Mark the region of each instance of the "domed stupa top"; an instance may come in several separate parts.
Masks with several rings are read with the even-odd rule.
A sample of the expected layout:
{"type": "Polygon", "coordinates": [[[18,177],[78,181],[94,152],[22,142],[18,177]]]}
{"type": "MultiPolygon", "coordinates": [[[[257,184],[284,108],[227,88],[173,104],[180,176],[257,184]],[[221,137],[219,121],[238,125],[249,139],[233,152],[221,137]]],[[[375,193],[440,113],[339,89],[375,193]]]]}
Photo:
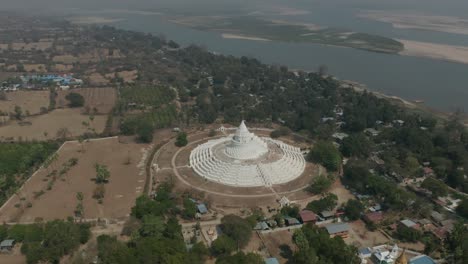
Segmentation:
{"type": "Polygon", "coordinates": [[[237,159],[243,160],[254,159],[258,158],[268,152],[268,147],[266,142],[249,131],[243,120],[240,125],[237,129],[231,140],[227,145],[225,151],[226,155],[232,158],[237,159]]]}
{"type": "Polygon", "coordinates": [[[408,259],[407,261],[406,255],[405,253],[406,249],[403,249],[403,251],[400,256],[396,259],[394,263],[397,264],[408,264],[408,259]]]}

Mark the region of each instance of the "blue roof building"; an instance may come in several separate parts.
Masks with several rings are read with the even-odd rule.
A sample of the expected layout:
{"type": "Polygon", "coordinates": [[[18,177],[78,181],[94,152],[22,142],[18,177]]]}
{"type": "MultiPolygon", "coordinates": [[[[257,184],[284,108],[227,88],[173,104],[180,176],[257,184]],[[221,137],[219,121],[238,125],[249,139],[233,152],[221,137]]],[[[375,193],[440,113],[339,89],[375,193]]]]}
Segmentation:
{"type": "Polygon", "coordinates": [[[265,264],[279,264],[279,262],[277,258],[269,258],[265,259],[265,264]]]}
{"type": "Polygon", "coordinates": [[[421,255],[416,257],[415,257],[410,260],[409,263],[410,264],[436,264],[436,263],[433,259],[426,255],[421,255]]]}
{"type": "Polygon", "coordinates": [[[197,208],[199,213],[201,214],[205,214],[208,213],[208,210],[205,204],[201,203],[199,203],[198,205],[197,203],[197,208]]]}

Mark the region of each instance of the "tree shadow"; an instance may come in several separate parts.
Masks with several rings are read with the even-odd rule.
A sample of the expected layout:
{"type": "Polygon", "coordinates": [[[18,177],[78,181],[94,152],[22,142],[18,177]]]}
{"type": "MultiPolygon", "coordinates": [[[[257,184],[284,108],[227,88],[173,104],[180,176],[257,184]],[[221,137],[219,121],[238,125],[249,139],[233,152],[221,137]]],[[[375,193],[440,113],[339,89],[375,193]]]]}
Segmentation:
{"type": "MultiPolygon", "coordinates": [[[[293,256],[293,252],[290,246],[286,244],[283,244],[279,246],[280,252],[280,256],[286,259],[290,260],[293,256]]],[[[290,262],[289,260],[288,263],[290,262]]]]}

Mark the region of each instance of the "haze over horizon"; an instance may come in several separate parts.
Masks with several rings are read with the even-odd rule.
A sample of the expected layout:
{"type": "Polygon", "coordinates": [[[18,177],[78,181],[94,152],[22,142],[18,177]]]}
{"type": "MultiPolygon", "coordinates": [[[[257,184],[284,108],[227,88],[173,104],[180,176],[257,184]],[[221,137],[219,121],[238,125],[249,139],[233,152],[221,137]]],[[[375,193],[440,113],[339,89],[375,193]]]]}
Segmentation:
{"type": "Polygon", "coordinates": [[[288,1],[278,0],[201,0],[194,1],[190,0],[159,0],[155,2],[151,0],[102,0],[98,1],[90,0],[41,0],[37,1],[33,0],[3,0],[0,10],[11,9],[16,9],[34,11],[53,11],[70,8],[94,9],[150,9],[167,8],[181,10],[179,11],[190,10],[196,12],[202,11],[206,9],[209,11],[232,11],[253,10],[273,6],[278,6],[305,9],[312,11],[314,6],[336,8],[338,12],[340,8],[373,9],[390,9],[442,15],[448,15],[468,17],[468,1],[458,0],[394,0],[390,1],[378,0],[329,0],[325,1],[321,0],[292,0],[288,1]]]}

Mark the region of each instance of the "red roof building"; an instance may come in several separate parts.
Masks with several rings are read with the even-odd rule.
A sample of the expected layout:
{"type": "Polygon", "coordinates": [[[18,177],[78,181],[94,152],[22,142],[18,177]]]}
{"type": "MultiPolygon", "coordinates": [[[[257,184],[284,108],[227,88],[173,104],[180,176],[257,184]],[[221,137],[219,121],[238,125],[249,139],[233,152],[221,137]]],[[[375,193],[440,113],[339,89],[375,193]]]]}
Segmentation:
{"type": "Polygon", "coordinates": [[[309,210],[302,210],[299,214],[301,219],[303,223],[315,223],[317,219],[317,215],[313,212],[309,210]]]}
{"type": "Polygon", "coordinates": [[[370,222],[376,224],[380,223],[383,219],[383,215],[382,212],[378,211],[380,212],[374,212],[368,213],[364,216],[364,220],[368,222],[370,222]]]}

